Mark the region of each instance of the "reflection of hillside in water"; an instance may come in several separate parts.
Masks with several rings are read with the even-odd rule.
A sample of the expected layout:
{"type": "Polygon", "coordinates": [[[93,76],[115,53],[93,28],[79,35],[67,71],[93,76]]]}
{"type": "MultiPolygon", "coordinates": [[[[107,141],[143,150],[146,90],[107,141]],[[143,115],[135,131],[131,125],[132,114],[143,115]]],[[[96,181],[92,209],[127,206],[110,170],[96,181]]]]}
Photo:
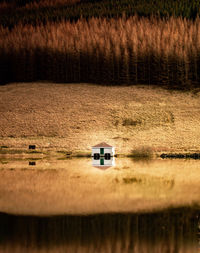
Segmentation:
{"type": "Polygon", "coordinates": [[[128,158],[116,158],[115,165],[105,169],[100,169],[92,166],[92,158],[69,159],[59,160],[53,158],[37,160],[30,159],[16,160],[10,160],[5,158],[0,161],[0,212],[24,215],[56,215],[71,214],[75,215],[109,213],[145,212],[155,210],[162,210],[172,207],[176,208],[181,207],[192,207],[194,203],[200,206],[200,180],[199,175],[200,161],[188,159],[184,160],[157,159],[147,160],[136,160],[128,158]]]}
{"type": "Polygon", "coordinates": [[[150,214],[124,214],[106,215],[84,216],[66,216],[48,217],[44,218],[40,217],[29,217],[2,215],[0,217],[0,252],[10,252],[14,253],[19,252],[21,253],[26,252],[47,252],[51,253],[70,252],[84,253],[89,252],[115,253],[122,252],[165,253],[169,252],[180,253],[194,253],[198,252],[198,212],[189,210],[177,210],[150,214]]]}

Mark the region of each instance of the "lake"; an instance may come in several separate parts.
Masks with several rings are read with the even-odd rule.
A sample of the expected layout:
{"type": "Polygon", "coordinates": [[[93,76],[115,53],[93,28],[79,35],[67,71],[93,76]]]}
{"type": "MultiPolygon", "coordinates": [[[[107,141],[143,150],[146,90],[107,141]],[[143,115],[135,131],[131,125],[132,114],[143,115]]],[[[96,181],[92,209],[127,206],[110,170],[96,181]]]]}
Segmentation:
{"type": "Polygon", "coordinates": [[[133,252],[140,253],[166,253],[170,252],[177,253],[196,253],[200,251],[198,228],[199,217],[198,212],[190,209],[176,209],[178,210],[158,212],[147,214],[110,214],[83,216],[60,216],[46,217],[20,216],[0,215],[0,252],[5,253],[30,253],[34,252],[62,253],[66,252],[73,253],[99,252],[104,253],[118,252],[125,253],[133,252]]]}
{"type": "Polygon", "coordinates": [[[199,236],[200,228],[199,214],[200,208],[200,181],[199,177],[200,161],[191,159],[179,160],[156,159],[150,160],[136,160],[129,158],[116,158],[110,162],[101,160],[99,165],[90,158],[62,159],[49,158],[41,159],[21,159],[17,158],[11,159],[5,156],[0,161],[0,252],[21,252],[75,252],[79,253],[90,252],[100,252],[104,253],[119,252],[149,252],[168,252],[193,253],[200,252],[200,240],[199,236]]]}

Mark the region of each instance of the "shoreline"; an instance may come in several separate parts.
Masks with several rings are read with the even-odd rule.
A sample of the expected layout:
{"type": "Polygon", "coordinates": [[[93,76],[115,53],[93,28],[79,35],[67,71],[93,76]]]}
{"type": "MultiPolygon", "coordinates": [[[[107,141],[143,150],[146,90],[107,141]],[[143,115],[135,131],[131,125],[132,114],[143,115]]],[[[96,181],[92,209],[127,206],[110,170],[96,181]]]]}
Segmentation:
{"type": "MultiPolygon", "coordinates": [[[[45,159],[49,157],[53,157],[58,159],[79,158],[88,158],[92,157],[92,152],[75,152],[64,150],[50,150],[46,149],[38,150],[16,149],[7,147],[5,146],[4,148],[0,147],[0,159],[3,158],[9,158],[7,159],[16,158],[21,159],[26,158],[45,159]]],[[[198,152],[173,152],[165,153],[161,152],[157,153],[146,152],[141,150],[141,152],[124,153],[116,153],[113,157],[120,158],[130,158],[144,160],[150,160],[158,158],[167,159],[191,159],[200,160],[200,153],[198,152]]]]}

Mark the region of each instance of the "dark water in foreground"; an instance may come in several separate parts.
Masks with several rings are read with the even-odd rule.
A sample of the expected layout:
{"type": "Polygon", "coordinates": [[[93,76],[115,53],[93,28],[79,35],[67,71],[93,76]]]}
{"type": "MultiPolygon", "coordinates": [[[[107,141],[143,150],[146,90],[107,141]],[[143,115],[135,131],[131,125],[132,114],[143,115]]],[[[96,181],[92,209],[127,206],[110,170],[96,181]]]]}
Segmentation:
{"type": "Polygon", "coordinates": [[[124,253],[128,252],[151,253],[166,253],[170,252],[177,253],[195,253],[200,252],[199,237],[199,211],[190,209],[180,209],[176,210],[147,214],[110,214],[86,216],[56,216],[48,217],[14,216],[3,214],[0,215],[0,253],[46,252],[54,252],[58,253],[71,252],[83,253],[90,252],[115,253],[120,252],[124,253]]]}

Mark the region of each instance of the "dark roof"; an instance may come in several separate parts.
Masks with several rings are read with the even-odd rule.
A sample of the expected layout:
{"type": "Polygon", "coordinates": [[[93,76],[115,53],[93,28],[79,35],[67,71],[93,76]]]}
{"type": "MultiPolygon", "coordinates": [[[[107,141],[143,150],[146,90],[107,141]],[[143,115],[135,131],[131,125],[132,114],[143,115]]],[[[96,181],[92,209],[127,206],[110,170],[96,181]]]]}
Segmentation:
{"type": "Polygon", "coordinates": [[[101,143],[100,143],[94,146],[92,146],[92,148],[95,147],[113,147],[108,144],[104,142],[101,143]]]}

